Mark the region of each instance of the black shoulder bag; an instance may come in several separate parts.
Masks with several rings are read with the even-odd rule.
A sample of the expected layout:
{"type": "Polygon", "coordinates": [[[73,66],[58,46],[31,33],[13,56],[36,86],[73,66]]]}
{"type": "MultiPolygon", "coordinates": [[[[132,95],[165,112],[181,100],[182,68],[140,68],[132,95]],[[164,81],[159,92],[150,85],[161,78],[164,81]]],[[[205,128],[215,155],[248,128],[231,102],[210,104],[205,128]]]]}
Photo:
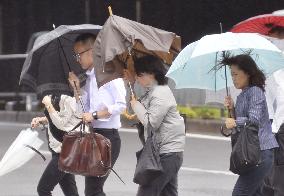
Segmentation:
{"type": "Polygon", "coordinates": [[[261,162],[261,153],[259,139],[258,134],[258,130],[259,130],[258,126],[250,122],[249,122],[242,126],[235,127],[231,134],[231,140],[232,150],[230,158],[230,169],[233,173],[241,175],[246,173],[252,168],[258,166],[261,162]]]}
{"type": "Polygon", "coordinates": [[[160,161],[159,150],[159,149],[153,137],[153,130],[152,126],[148,125],[147,128],[148,137],[147,138],[145,144],[141,150],[137,152],[136,151],[137,162],[133,180],[136,183],[140,185],[147,185],[149,184],[163,173],[163,169],[160,161]]]}

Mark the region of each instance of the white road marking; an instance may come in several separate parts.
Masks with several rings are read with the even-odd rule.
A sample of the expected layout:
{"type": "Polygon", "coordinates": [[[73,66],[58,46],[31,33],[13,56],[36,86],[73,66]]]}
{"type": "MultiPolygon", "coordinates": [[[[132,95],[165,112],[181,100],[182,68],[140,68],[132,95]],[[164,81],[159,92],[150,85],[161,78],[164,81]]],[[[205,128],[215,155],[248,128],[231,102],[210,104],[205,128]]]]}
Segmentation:
{"type": "MultiPolygon", "coordinates": [[[[226,171],[210,170],[202,169],[198,168],[182,167],[181,168],[182,171],[194,172],[199,173],[203,173],[212,174],[221,175],[236,176],[236,174],[231,173],[233,172],[226,171]]],[[[43,150],[39,151],[44,155],[47,156],[51,156],[51,152],[49,151],[43,150]]]]}
{"type": "MultiPolygon", "coordinates": [[[[217,136],[207,135],[200,134],[186,133],[186,137],[193,138],[204,139],[217,140],[230,141],[230,138],[228,137],[217,136]]],[[[119,130],[123,132],[136,133],[137,133],[137,130],[136,129],[126,128],[120,128],[119,130]]]]}
{"type": "MultiPolygon", "coordinates": [[[[188,133],[187,132],[186,137],[193,138],[204,139],[213,140],[230,141],[230,137],[216,136],[200,134],[188,133]]],[[[6,122],[0,122],[0,126],[7,126],[11,125],[17,127],[26,127],[26,128],[30,127],[30,124],[24,123],[6,122]]],[[[121,128],[118,130],[122,132],[137,133],[137,130],[134,128],[121,128]]]]}
{"type": "Polygon", "coordinates": [[[237,175],[231,172],[227,171],[211,170],[202,169],[198,168],[182,167],[181,166],[181,170],[185,171],[194,172],[203,173],[214,174],[218,174],[232,176],[237,176],[237,175]]]}

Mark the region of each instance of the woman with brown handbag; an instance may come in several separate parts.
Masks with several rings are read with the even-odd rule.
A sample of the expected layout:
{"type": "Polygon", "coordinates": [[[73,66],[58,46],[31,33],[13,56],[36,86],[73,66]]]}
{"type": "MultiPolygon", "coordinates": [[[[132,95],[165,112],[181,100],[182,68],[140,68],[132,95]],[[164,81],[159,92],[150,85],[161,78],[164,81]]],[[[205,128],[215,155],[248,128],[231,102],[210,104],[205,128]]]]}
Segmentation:
{"type": "Polygon", "coordinates": [[[32,119],[31,126],[34,128],[42,124],[48,124],[47,132],[48,144],[49,149],[52,153],[52,157],[50,161],[42,175],[37,187],[37,191],[40,196],[51,196],[54,188],[57,184],[59,184],[65,196],[79,196],[75,180],[75,176],[72,174],[64,172],[58,169],[58,163],[59,155],[61,151],[61,147],[64,134],[72,129],[76,125],[80,122],[79,116],[81,115],[76,112],[77,108],[76,99],[70,96],[63,94],[52,94],[54,95],[45,96],[42,101],[45,106],[45,117],[37,117],[32,119]]]}

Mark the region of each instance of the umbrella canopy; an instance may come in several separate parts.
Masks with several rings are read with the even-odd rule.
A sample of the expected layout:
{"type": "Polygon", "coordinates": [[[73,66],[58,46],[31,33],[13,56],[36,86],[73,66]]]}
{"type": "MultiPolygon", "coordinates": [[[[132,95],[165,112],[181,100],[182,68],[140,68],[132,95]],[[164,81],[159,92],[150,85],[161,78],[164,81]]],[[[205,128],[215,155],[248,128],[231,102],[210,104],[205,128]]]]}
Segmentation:
{"type": "Polygon", "coordinates": [[[267,39],[282,51],[283,54],[284,51],[284,39],[280,39],[272,37],[266,36],[264,37],[267,39]]]}
{"type": "MultiPolygon", "coordinates": [[[[226,89],[222,89],[218,91],[212,90],[206,90],[205,93],[205,103],[214,104],[219,104],[223,105],[224,101],[224,97],[226,96],[226,89]]],[[[284,48],[284,39],[279,39],[267,36],[263,36],[267,39],[281,50],[283,54],[284,48]]],[[[283,73],[282,69],[275,72],[267,78],[266,83],[266,89],[270,88],[269,89],[271,90],[275,88],[275,84],[271,82],[273,77],[279,72],[283,73]]],[[[236,101],[236,97],[238,96],[241,91],[240,89],[237,89],[233,86],[232,85],[229,89],[230,95],[233,99],[234,100],[236,101]]]]}
{"type": "Polygon", "coordinates": [[[228,32],[228,33],[208,35],[203,37],[199,40],[190,44],[184,48],[174,61],[167,73],[167,76],[175,81],[176,88],[194,88],[214,90],[219,90],[226,87],[226,82],[228,82],[228,86],[232,86],[231,74],[228,74],[228,80],[226,80],[226,74],[225,70],[226,66],[224,66],[220,69],[215,68],[217,63],[221,61],[224,51],[228,51],[233,55],[243,54],[249,50],[252,57],[260,68],[267,74],[271,74],[275,71],[284,67],[284,58],[282,52],[272,43],[260,35],[253,33],[234,33],[228,32]]]}
{"type": "Polygon", "coordinates": [[[38,132],[34,131],[29,128],[28,129],[22,130],[6,152],[3,157],[0,163],[0,176],[2,176],[20,167],[30,160],[36,153],[37,152],[34,151],[39,149],[43,142],[42,140],[38,138],[38,132]],[[35,149],[35,150],[30,149],[32,148],[35,149]],[[30,147],[25,147],[28,146],[30,147]]]}
{"type": "Polygon", "coordinates": [[[94,47],[94,57],[95,69],[98,86],[101,86],[109,81],[119,77],[123,77],[123,69],[127,68],[132,69],[131,64],[133,64],[133,58],[137,58],[146,55],[154,55],[158,57],[168,64],[171,64],[174,56],[180,51],[181,43],[180,37],[173,33],[162,30],[146,25],[120,17],[112,14],[105,23],[102,29],[98,35],[94,47]]]}
{"type": "Polygon", "coordinates": [[[68,80],[68,72],[73,71],[78,74],[79,73],[83,73],[83,71],[78,63],[74,60],[73,45],[76,37],[82,33],[91,33],[97,36],[102,26],[87,24],[83,24],[81,25],[63,25],[58,27],[52,31],[39,37],[35,43],[33,48],[28,54],[23,66],[20,78],[20,85],[27,85],[37,92],[41,96],[48,93],[57,91],[64,92],[70,92],[68,80]]]}
{"type": "Polygon", "coordinates": [[[271,14],[266,14],[253,17],[239,23],[233,26],[233,27],[231,30],[231,32],[239,33],[243,32],[252,33],[259,33],[264,35],[268,35],[270,30],[274,27],[278,26],[279,27],[283,27],[284,29],[284,15],[279,14],[279,13],[276,12],[271,14]]]}

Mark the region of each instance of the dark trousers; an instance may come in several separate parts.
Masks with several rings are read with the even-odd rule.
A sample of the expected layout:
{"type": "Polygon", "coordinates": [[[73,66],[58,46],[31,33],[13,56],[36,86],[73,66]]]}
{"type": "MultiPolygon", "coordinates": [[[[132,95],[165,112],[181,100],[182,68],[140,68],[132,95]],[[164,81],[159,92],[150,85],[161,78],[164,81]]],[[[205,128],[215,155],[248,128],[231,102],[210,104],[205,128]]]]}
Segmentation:
{"type": "Polygon", "coordinates": [[[275,165],[274,163],[273,167],[269,176],[265,178],[264,183],[264,185],[262,189],[262,195],[265,196],[284,196],[284,165],[275,165]]]}
{"type": "Polygon", "coordinates": [[[261,157],[262,161],[260,165],[253,168],[247,174],[239,176],[239,177],[235,185],[232,195],[235,196],[261,196],[261,190],[263,185],[263,181],[266,176],[268,176],[272,166],[273,160],[273,150],[271,149],[267,150],[261,151],[261,157]]]}
{"type": "MultiPolygon", "coordinates": [[[[109,139],[111,143],[111,150],[112,168],[115,163],[119,155],[121,146],[121,140],[117,129],[94,129],[93,131],[102,135],[109,139]]],[[[104,196],[106,195],[103,190],[103,186],[108,176],[109,175],[102,177],[85,177],[85,196],[104,196]]]]}
{"type": "Polygon", "coordinates": [[[52,158],[50,161],[41,177],[37,187],[37,191],[39,195],[40,196],[50,196],[53,194],[51,193],[56,185],[59,184],[65,196],[79,196],[76,184],[74,175],[60,171],[58,168],[58,164],[59,154],[52,154],[52,158]]]}
{"type": "Polygon", "coordinates": [[[178,172],[182,164],[183,160],[183,152],[177,152],[175,153],[171,153],[161,154],[160,157],[161,162],[163,169],[165,172],[159,177],[150,185],[140,185],[138,189],[137,196],[178,196],[178,172]]]}
{"type": "Polygon", "coordinates": [[[269,176],[266,177],[264,181],[264,185],[262,190],[262,194],[265,196],[284,196],[284,130],[283,126],[281,126],[276,136],[279,146],[279,148],[274,149],[274,163],[270,173],[269,176]]]}

